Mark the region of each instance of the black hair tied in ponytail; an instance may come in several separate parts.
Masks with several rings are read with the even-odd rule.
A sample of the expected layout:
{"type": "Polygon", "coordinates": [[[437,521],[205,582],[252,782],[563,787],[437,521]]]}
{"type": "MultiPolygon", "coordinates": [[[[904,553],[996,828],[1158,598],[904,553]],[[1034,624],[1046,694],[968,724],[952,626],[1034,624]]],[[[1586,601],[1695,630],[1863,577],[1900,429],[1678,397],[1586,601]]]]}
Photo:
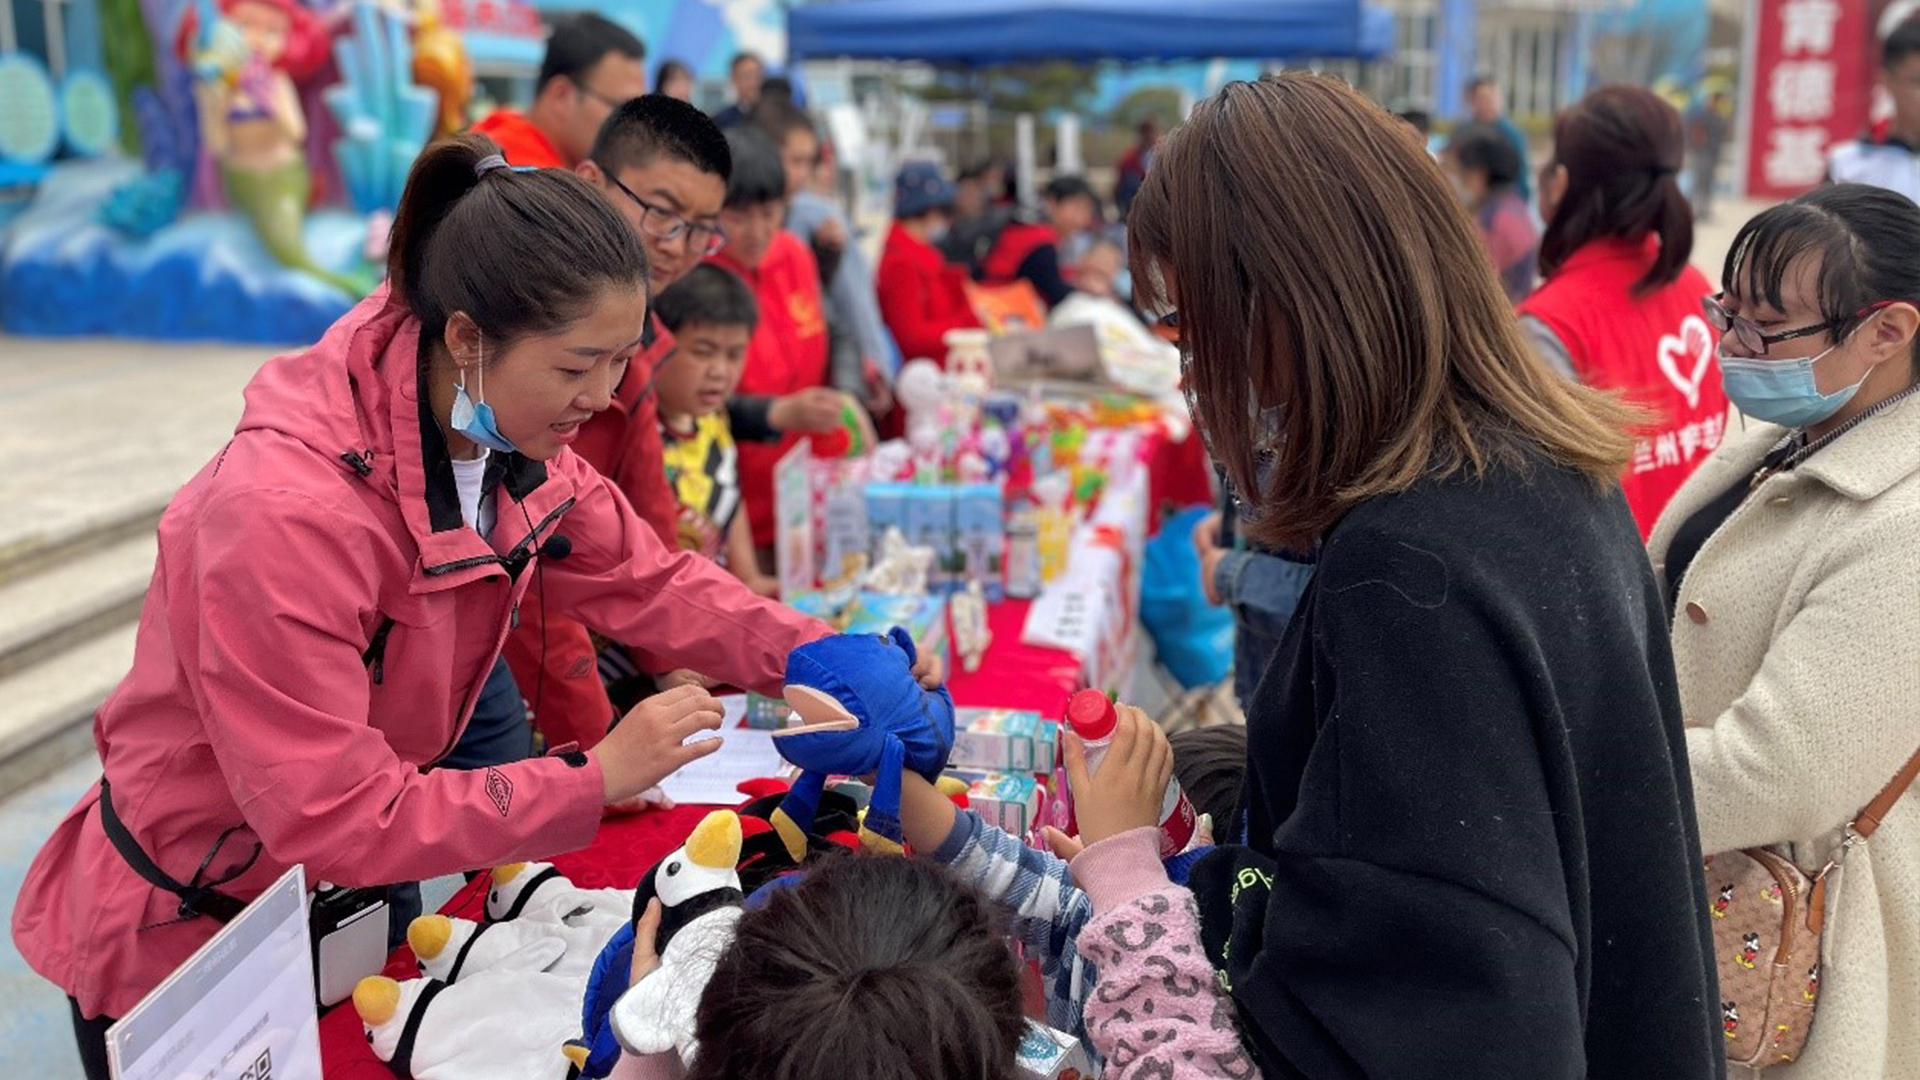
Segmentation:
{"type": "Polygon", "coordinates": [[[552,332],[580,318],[586,304],[608,287],[646,288],[647,266],[644,251],[629,225],[587,184],[569,171],[557,169],[478,168],[484,160],[502,152],[490,139],[470,132],[428,145],[412,166],[392,228],[389,247],[389,276],[395,296],[420,320],[423,343],[439,339],[452,312],[465,312],[488,339],[503,345],[525,334],[552,332]]]}
{"type": "Polygon", "coordinates": [[[1611,236],[1635,241],[1651,233],[1660,237],[1660,251],[1644,276],[1634,286],[1641,294],[1674,282],[1688,262],[1694,239],[1691,207],[1679,188],[1677,175],[1686,153],[1685,126],[1677,110],[1649,90],[1631,86],[1607,86],[1595,90],[1563,112],[1556,122],[1554,162],[1567,168],[1568,187],[1547,224],[1540,251],[1541,271],[1551,277],[1576,250],[1595,239],[1611,236]]]}

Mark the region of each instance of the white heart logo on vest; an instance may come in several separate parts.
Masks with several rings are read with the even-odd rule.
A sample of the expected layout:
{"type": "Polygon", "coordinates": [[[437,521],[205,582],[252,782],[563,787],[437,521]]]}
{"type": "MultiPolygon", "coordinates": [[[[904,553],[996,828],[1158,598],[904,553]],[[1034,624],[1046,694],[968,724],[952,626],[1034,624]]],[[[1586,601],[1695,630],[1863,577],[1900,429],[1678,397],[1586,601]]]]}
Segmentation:
{"type": "Polygon", "coordinates": [[[1702,382],[1714,357],[1712,334],[1701,316],[1688,315],[1682,321],[1678,335],[1663,335],[1657,345],[1657,360],[1660,370],[1685,398],[1690,408],[1697,408],[1702,382]],[[1681,366],[1690,356],[1693,360],[1691,375],[1682,374],[1681,366]]]}

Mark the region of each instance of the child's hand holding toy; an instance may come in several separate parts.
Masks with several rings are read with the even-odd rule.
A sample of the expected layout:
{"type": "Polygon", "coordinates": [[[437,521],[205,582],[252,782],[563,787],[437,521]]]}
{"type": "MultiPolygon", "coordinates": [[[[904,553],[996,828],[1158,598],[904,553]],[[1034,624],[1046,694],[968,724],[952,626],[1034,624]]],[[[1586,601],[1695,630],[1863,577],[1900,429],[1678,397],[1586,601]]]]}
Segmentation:
{"type": "Polygon", "coordinates": [[[1072,731],[1061,730],[1063,756],[1080,836],[1076,839],[1049,825],[1044,832],[1053,854],[1070,862],[1084,847],[1135,828],[1159,826],[1173,765],[1171,746],[1163,730],[1139,708],[1119,703],[1115,708],[1117,722],[1112,741],[1096,772],[1089,775],[1085,747],[1072,731]]]}

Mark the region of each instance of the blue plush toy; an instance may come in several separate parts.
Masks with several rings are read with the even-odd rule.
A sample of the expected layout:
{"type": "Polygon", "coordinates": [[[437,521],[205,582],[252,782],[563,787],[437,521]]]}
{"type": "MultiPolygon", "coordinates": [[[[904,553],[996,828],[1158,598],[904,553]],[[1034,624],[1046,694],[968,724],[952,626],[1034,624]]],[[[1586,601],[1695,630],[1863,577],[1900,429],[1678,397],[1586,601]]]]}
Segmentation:
{"type": "Polygon", "coordinates": [[[788,658],[784,698],[804,724],[774,732],[774,743],[786,760],[804,770],[771,820],[796,862],[803,858],[827,777],[876,775],[874,790],[859,835],[869,849],[898,853],[904,845],[899,818],[902,768],[908,768],[934,782],[944,768],[954,742],[954,704],[946,687],[927,692],[910,671],[917,657],[914,642],[906,631],[896,626],[888,635],[848,634],[818,640],[793,651],[788,658]]]}

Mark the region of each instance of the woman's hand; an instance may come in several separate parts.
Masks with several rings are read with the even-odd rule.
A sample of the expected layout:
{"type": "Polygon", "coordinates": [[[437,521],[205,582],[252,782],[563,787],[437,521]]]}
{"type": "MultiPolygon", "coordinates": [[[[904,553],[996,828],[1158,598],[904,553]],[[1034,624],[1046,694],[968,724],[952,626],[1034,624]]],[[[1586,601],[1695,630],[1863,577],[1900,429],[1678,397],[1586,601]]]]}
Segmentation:
{"type": "Polygon", "coordinates": [[[647,790],[685,765],[719,749],[719,737],[686,743],[687,738],[699,732],[719,729],[722,722],[722,707],[707,691],[691,686],[682,686],[644,699],[614,727],[590,753],[601,767],[606,803],[616,803],[647,790]]]}
{"type": "Polygon", "coordinates": [[[631,962],[629,986],[637,985],[643,978],[657,968],[660,962],[656,944],[663,911],[661,901],[656,897],[650,901],[635,929],[631,962]]]}
{"type": "Polygon", "coordinates": [[[1221,520],[1221,512],[1215,511],[1200,520],[1192,530],[1191,539],[1199,560],[1199,574],[1205,597],[1210,605],[1219,606],[1223,602],[1217,588],[1217,568],[1225,553],[1218,543],[1221,520]]]}
{"type": "Polygon", "coordinates": [[[1086,846],[1136,828],[1159,826],[1166,788],[1172,776],[1172,752],[1163,730],[1141,710],[1130,705],[1116,705],[1117,723],[1112,740],[1095,774],[1089,775],[1085,749],[1080,739],[1069,731],[1062,731],[1065,764],[1080,833],[1079,843],[1086,846]]]}
{"type": "Polygon", "coordinates": [[[660,677],[657,688],[662,692],[684,686],[692,686],[702,690],[711,690],[717,685],[716,681],[690,669],[683,668],[673,670],[660,677]]]}

